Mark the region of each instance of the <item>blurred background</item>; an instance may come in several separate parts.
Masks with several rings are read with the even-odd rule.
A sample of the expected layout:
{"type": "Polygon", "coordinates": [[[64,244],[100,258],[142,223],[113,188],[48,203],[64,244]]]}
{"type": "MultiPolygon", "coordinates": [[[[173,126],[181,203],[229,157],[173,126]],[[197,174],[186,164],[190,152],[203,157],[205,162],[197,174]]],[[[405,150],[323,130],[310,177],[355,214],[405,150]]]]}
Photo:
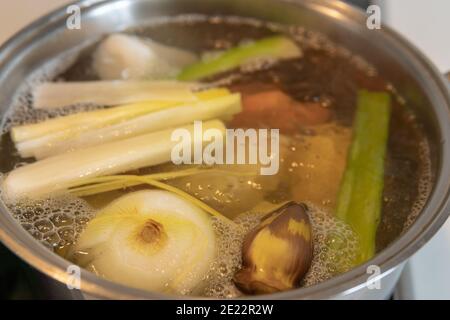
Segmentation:
{"type": "MultiPolygon", "coordinates": [[[[442,73],[450,70],[450,43],[448,39],[450,28],[450,20],[448,16],[450,9],[450,0],[348,0],[348,2],[365,9],[371,4],[376,4],[380,6],[382,23],[389,25],[409,40],[426,54],[442,73]]],[[[450,224],[449,220],[442,230],[420,251],[412,258],[406,267],[394,298],[401,299],[450,299],[450,241],[450,224]]],[[[40,299],[53,298],[54,294],[41,289],[42,278],[33,270],[17,258],[0,244],[0,299],[40,299]]],[[[15,33],[38,17],[56,8],[72,2],[68,0],[0,0],[0,45],[15,33]]]]}

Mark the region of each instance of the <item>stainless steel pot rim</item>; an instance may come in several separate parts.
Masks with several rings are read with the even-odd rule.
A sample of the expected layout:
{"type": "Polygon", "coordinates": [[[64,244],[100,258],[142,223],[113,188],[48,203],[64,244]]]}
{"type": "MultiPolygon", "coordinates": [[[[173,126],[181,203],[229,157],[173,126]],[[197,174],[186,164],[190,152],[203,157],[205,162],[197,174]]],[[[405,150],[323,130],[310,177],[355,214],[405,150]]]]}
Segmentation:
{"type": "MultiPolygon", "coordinates": [[[[388,273],[400,263],[409,257],[427,242],[445,222],[450,212],[450,168],[444,165],[450,163],[450,94],[446,82],[429,60],[414,47],[398,34],[387,27],[383,26],[383,37],[392,45],[399,46],[427,79],[432,90],[431,98],[437,114],[441,130],[443,151],[442,159],[439,170],[440,174],[429,199],[417,221],[398,239],[368,262],[344,274],[340,275],[314,286],[269,295],[257,296],[262,299],[281,299],[300,298],[309,299],[331,297],[338,297],[357,290],[365,284],[368,276],[366,272],[368,265],[376,265],[381,267],[383,273],[388,273]]],[[[15,222],[8,212],[7,208],[1,202],[0,207],[0,213],[8,216],[8,226],[2,222],[0,230],[0,240],[16,254],[37,269],[55,279],[65,283],[69,280],[69,274],[65,272],[71,263],[53,253],[38,242],[15,222]],[[16,237],[14,232],[20,232],[23,239],[16,237]]],[[[185,297],[165,295],[132,288],[100,278],[85,270],[81,270],[82,291],[94,296],[118,299],[172,299],[185,297]]],[[[65,18],[67,5],[41,18],[25,28],[0,47],[0,68],[5,67],[9,56],[16,50],[22,50],[30,39],[52,26],[61,25],[65,18]]],[[[309,4],[335,10],[349,18],[360,22],[365,21],[365,16],[361,11],[341,2],[329,0],[311,0],[309,4]]],[[[116,2],[122,0],[80,0],[73,2],[85,10],[89,10],[97,6],[110,2],[116,2]]],[[[295,0],[273,0],[294,3],[300,2],[295,0]]]]}

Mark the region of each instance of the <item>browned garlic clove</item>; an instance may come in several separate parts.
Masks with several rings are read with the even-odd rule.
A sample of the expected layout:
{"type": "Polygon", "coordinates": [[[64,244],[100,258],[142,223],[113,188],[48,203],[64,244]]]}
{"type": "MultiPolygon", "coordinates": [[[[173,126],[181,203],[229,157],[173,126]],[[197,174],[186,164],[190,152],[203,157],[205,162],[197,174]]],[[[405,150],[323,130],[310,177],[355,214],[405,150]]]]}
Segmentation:
{"type": "Polygon", "coordinates": [[[248,234],[244,240],[242,251],[243,267],[234,275],[234,282],[239,289],[248,294],[263,294],[292,289],[297,286],[308,270],[311,264],[313,253],[312,230],[308,215],[306,205],[293,202],[290,202],[264,217],[259,226],[248,234]]]}

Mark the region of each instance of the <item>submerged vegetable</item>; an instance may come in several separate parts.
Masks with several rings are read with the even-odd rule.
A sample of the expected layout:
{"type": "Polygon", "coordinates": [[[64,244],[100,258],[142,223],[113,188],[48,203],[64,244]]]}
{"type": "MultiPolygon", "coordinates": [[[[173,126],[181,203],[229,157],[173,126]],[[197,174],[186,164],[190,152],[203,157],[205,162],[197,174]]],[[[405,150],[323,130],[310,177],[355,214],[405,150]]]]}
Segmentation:
{"type": "Polygon", "coordinates": [[[162,172],[146,175],[117,175],[98,177],[93,178],[74,183],[74,185],[68,187],[68,191],[73,194],[81,197],[93,195],[106,192],[144,184],[174,193],[185,199],[214,216],[230,224],[235,225],[235,223],[224,215],[210,206],[201,199],[200,200],[179,188],[160,181],[172,180],[182,177],[192,177],[207,172],[206,171],[230,175],[234,175],[238,177],[254,176],[257,172],[230,172],[214,168],[200,168],[198,167],[189,169],[170,172],[162,172]]]}
{"type": "MultiPolygon", "coordinates": [[[[262,127],[279,128],[281,132],[286,133],[297,132],[300,126],[310,126],[322,124],[328,121],[331,116],[331,111],[323,107],[317,102],[303,102],[297,101],[279,89],[272,87],[267,89],[267,86],[261,85],[261,89],[256,92],[248,92],[253,90],[244,86],[233,88],[243,93],[243,112],[240,113],[233,117],[232,125],[236,127],[245,127],[249,128],[262,127]]],[[[250,87],[259,87],[254,85],[250,87]]]]}
{"type": "Polygon", "coordinates": [[[274,36],[259,40],[233,48],[211,59],[188,66],[177,76],[178,80],[187,81],[197,80],[233,69],[251,61],[259,59],[287,59],[301,56],[302,53],[300,49],[293,41],[286,37],[282,36],[274,36]]]}
{"type": "MultiPolygon", "coordinates": [[[[172,149],[177,143],[171,139],[174,128],[160,131],[91,147],[73,152],[66,153],[35,162],[18,168],[10,172],[3,182],[4,195],[8,200],[23,197],[30,197],[34,198],[54,192],[64,190],[75,182],[94,177],[113,174],[164,163],[170,161],[172,149]]],[[[211,128],[217,129],[224,135],[225,127],[222,121],[212,120],[203,123],[204,130],[211,128]]],[[[183,127],[189,132],[192,138],[190,143],[202,145],[205,141],[203,137],[194,134],[194,125],[183,127]]]]}
{"type": "Polygon", "coordinates": [[[162,109],[179,104],[179,102],[168,102],[152,101],[139,103],[123,105],[116,107],[98,110],[76,113],[61,117],[50,119],[42,122],[29,124],[13,127],[11,133],[12,140],[16,143],[18,143],[48,136],[58,136],[63,137],[69,135],[74,135],[80,132],[113,124],[133,118],[144,114],[162,109]]]}
{"type": "Polygon", "coordinates": [[[358,102],[354,124],[353,140],[348,154],[347,165],[340,188],[336,212],[337,217],[350,225],[360,238],[360,251],[354,265],[362,263],[370,259],[375,254],[375,246],[376,232],[381,215],[382,197],[384,181],[384,165],[388,136],[390,113],[390,97],[388,93],[382,92],[370,92],[363,90],[358,93],[358,102]]]}
{"type": "Polygon", "coordinates": [[[78,240],[75,250],[79,253],[80,264],[101,276],[133,287],[162,292],[184,294],[192,293],[201,288],[204,279],[216,254],[216,240],[210,217],[202,210],[176,195],[167,191],[148,190],[128,194],[116,200],[99,212],[95,218],[90,221],[78,240]]]}
{"type": "Polygon", "coordinates": [[[351,140],[351,132],[350,128],[337,126],[335,122],[327,125],[317,126],[309,130],[312,134],[302,136],[296,139],[295,149],[290,155],[288,161],[291,165],[290,181],[293,200],[298,201],[307,201],[328,209],[333,212],[336,206],[336,200],[342,178],[346,165],[346,156],[351,140]]]}
{"type": "MultiPolygon", "coordinates": [[[[40,159],[66,152],[123,139],[164,129],[170,127],[174,127],[202,120],[208,120],[216,118],[225,118],[241,111],[241,102],[239,94],[230,95],[225,89],[214,89],[197,94],[199,101],[185,104],[153,103],[147,103],[148,107],[147,112],[130,118],[108,123],[98,120],[84,126],[69,126],[64,130],[33,139],[17,143],[16,146],[21,156],[26,157],[33,156],[40,159]]],[[[103,118],[107,120],[108,114],[103,118]]],[[[64,117],[59,119],[64,122],[64,117]]]]}
{"type": "Polygon", "coordinates": [[[265,294],[292,289],[299,286],[301,280],[308,270],[312,261],[313,249],[312,230],[305,205],[293,202],[289,202],[263,218],[259,226],[248,234],[244,240],[242,252],[243,267],[234,275],[234,281],[238,288],[247,294],[265,294]]]}
{"type": "Polygon", "coordinates": [[[123,34],[112,34],[101,42],[94,55],[94,61],[93,65],[94,69],[101,79],[106,80],[125,79],[165,79],[176,76],[182,68],[194,63],[199,59],[193,53],[180,49],[164,45],[156,42],[148,38],[144,38],[123,34]]]}
{"type": "Polygon", "coordinates": [[[177,102],[196,101],[196,98],[191,89],[195,86],[191,83],[184,83],[172,81],[85,81],[81,82],[52,82],[40,84],[33,89],[33,107],[39,109],[52,109],[67,106],[71,106],[79,104],[112,105],[116,105],[147,101],[162,101],[177,102]]]}

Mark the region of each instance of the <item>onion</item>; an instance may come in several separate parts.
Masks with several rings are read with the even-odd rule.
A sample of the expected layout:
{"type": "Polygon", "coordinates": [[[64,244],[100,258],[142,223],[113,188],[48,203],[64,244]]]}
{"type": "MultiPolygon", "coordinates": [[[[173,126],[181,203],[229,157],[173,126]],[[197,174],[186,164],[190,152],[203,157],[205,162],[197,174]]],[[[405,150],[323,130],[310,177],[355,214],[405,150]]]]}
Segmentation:
{"type": "Polygon", "coordinates": [[[170,192],[155,190],[146,190],[128,194],[116,200],[102,210],[88,225],[80,237],[75,250],[88,254],[89,263],[85,267],[110,280],[134,287],[154,291],[178,294],[194,293],[202,287],[202,281],[205,277],[215,256],[216,248],[215,236],[210,217],[205,212],[189,202],[170,192]]]}

